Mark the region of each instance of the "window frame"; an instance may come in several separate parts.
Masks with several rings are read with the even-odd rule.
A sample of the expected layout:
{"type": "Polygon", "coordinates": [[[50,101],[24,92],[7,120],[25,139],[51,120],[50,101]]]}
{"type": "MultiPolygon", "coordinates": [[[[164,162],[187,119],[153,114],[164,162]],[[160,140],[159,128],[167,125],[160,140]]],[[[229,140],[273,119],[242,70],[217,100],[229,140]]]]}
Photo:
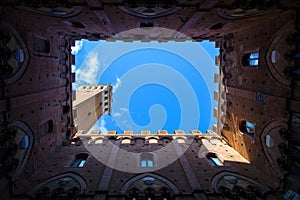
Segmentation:
{"type": "Polygon", "coordinates": [[[76,153],[75,158],[71,164],[70,167],[75,168],[82,168],[86,165],[88,157],[89,157],[89,154],[85,153],[80,153],[78,154],[77,155],[76,153]]]}
{"type": "Polygon", "coordinates": [[[244,119],[239,121],[239,132],[243,135],[245,135],[253,139],[254,139],[256,132],[256,124],[244,119]]]}
{"type": "Polygon", "coordinates": [[[145,168],[153,168],[154,166],[154,164],[153,159],[149,158],[142,158],[140,162],[140,167],[145,168]]]}
{"type": "Polygon", "coordinates": [[[206,155],[206,158],[212,167],[223,167],[224,165],[224,161],[222,161],[216,153],[210,152],[206,155]]]}
{"type": "Polygon", "coordinates": [[[258,48],[257,50],[249,51],[244,52],[241,57],[241,65],[243,68],[250,69],[258,69],[260,66],[260,56],[261,56],[258,48]],[[257,61],[257,65],[255,62],[255,64],[251,64],[251,61],[257,61]]]}
{"type": "Polygon", "coordinates": [[[150,153],[142,153],[141,155],[140,153],[139,159],[140,157],[139,162],[139,167],[144,168],[153,168],[155,167],[154,160],[154,155],[150,153]]]}

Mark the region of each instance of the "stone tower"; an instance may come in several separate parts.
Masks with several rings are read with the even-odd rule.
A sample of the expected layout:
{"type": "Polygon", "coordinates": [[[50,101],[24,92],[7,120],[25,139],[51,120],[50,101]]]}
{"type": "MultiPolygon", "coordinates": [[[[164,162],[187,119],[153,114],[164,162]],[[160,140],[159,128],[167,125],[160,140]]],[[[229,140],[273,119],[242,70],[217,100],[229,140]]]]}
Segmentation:
{"type": "Polygon", "coordinates": [[[74,124],[77,130],[78,131],[87,133],[97,121],[103,114],[109,114],[111,110],[112,92],[112,85],[81,85],[75,92],[73,96],[73,110],[74,124]]]}

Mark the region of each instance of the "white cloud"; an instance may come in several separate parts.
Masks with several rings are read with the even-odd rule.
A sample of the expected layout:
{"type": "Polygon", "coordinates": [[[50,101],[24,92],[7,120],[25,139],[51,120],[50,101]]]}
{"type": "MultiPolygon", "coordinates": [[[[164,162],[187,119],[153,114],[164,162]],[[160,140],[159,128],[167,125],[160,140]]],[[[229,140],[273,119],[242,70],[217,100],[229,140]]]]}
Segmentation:
{"type": "Polygon", "coordinates": [[[75,42],[75,46],[72,46],[71,48],[73,56],[74,55],[76,55],[81,49],[83,44],[82,40],[76,40],[75,42]]]}
{"type": "Polygon", "coordinates": [[[94,84],[98,82],[98,72],[100,68],[100,64],[99,59],[96,53],[91,53],[87,59],[85,63],[85,66],[82,67],[77,70],[76,71],[76,81],[79,83],[83,83],[94,84]]]}
{"type": "Polygon", "coordinates": [[[112,114],[114,118],[115,117],[120,117],[121,115],[121,113],[117,112],[112,114]]]}
{"type": "Polygon", "coordinates": [[[124,107],[120,107],[120,110],[124,112],[127,112],[128,110],[128,109],[124,107]]]}
{"type": "Polygon", "coordinates": [[[106,133],[108,132],[106,126],[105,128],[106,123],[104,119],[101,119],[99,131],[100,129],[101,133],[105,134],[106,133]]]}
{"type": "Polygon", "coordinates": [[[108,132],[107,128],[105,127],[106,125],[106,123],[104,119],[103,118],[99,120],[98,120],[96,124],[90,129],[93,130],[100,130],[101,134],[104,134],[108,132]]]}
{"type": "Polygon", "coordinates": [[[71,72],[75,72],[76,70],[76,65],[71,65],[71,72]]]}
{"type": "Polygon", "coordinates": [[[117,81],[115,85],[113,85],[113,92],[112,90],[113,94],[121,85],[121,81],[120,78],[117,78],[117,81]]]}

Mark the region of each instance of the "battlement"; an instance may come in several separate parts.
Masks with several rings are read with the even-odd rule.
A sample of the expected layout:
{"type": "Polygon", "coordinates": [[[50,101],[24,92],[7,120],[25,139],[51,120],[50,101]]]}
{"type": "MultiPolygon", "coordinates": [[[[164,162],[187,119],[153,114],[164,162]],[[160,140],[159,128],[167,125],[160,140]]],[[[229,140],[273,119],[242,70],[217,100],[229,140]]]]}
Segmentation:
{"type": "Polygon", "coordinates": [[[92,84],[87,84],[85,85],[80,85],[78,89],[78,91],[83,91],[87,92],[91,91],[95,92],[98,91],[96,92],[101,91],[106,91],[104,90],[110,91],[112,90],[112,86],[110,85],[108,85],[104,84],[106,85],[92,84]]]}
{"type": "Polygon", "coordinates": [[[155,133],[151,133],[150,130],[143,130],[139,133],[134,133],[134,131],[132,130],[126,130],[122,133],[117,133],[117,131],[115,130],[111,130],[106,133],[101,133],[101,131],[99,130],[93,130],[88,134],[93,134],[110,135],[147,135],[145,136],[150,135],[199,135],[204,134],[199,130],[190,130],[190,132],[189,133],[185,133],[183,130],[174,130],[174,132],[172,133],[170,133],[166,130],[159,130],[155,133]]]}
{"type": "Polygon", "coordinates": [[[199,130],[191,130],[188,134],[182,130],[175,130],[172,134],[167,132],[166,130],[158,130],[157,133],[153,134],[148,130],[143,130],[139,133],[135,133],[131,130],[127,130],[122,133],[118,133],[114,130],[109,131],[103,135],[100,130],[93,130],[87,134],[80,132],[77,133],[76,136],[81,138],[84,141],[88,140],[90,144],[97,144],[101,143],[105,140],[113,139],[116,140],[120,140],[122,144],[133,144],[136,139],[142,139],[145,143],[154,144],[161,144],[163,140],[176,141],[179,143],[189,143],[194,140],[201,139],[216,140],[220,141],[223,139],[213,131],[209,130],[205,133],[203,133],[199,130]]]}

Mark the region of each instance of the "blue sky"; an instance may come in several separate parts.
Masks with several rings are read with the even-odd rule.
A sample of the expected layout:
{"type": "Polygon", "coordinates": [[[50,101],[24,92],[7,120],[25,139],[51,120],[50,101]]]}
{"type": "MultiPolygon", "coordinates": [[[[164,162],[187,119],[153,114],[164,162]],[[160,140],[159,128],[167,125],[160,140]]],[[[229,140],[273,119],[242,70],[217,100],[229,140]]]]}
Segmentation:
{"type": "Polygon", "coordinates": [[[112,110],[110,115],[105,115],[100,118],[93,128],[100,130],[104,133],[108,130],[117,130],[119,134],[126,130],[133,130],[136,134],[143,130],[150,130],[152,134],[160,130],[167,130],[170,134],[175,130],[183,130],[188,133],[191,130],[199,129],[203,132],[211,128],[215,120],[212,115],[213,109],[217,104],[213,99],[213,91],[217,89],[217,85],[213,83],[214,73],[218,73],[218,69],[214,64],[214,59],[219,53],[219,49],[214,49],[214,43],[206,41],[199,43],[190,41],[184,42],[123,42],[119,41],[115,42],[108,42],[104,41],[92,42],[86,40],[76,41],[76,46],[72,48],[76,59],[73,70],[76,74],[76,83],[72,85],[75,89],[81,84],[113,84],[113,95],[112,110]]]}

